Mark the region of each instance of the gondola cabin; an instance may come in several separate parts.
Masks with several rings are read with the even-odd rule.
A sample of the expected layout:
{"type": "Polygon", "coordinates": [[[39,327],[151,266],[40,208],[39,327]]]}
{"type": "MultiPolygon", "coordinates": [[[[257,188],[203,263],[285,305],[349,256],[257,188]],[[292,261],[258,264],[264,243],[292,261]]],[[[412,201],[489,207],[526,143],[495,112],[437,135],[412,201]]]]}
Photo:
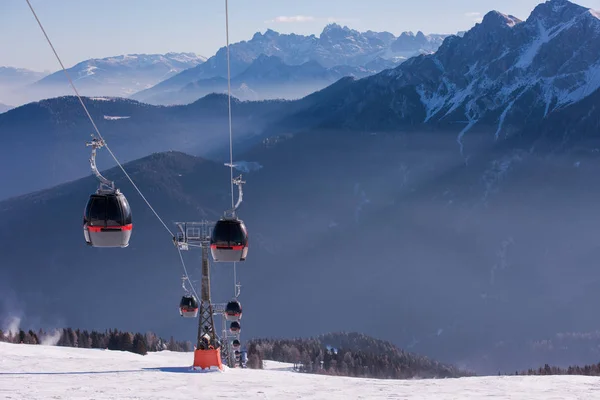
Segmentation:
{"type": "Polygon", "coordinates": [[[215,225],[212,231],[210,245],[212,257],[215,262],[238,262],[245,261],[248,251],[248,234],[244,222],[236,218],[221,218],[215,225]]]}
{"type": "Polygon", "coordinates": [[[198,313],[198,303],[195,297],[191,295],[187,295],[182,297],[179,308],[181,316],[185,318],[193,318],[197,317],[198,313]]]}
{"type": "Polygon", "coordinates": [[[232,321],[236,321],[242,318],[242,308],[240,303],[236,300],[231,300],[233,301],[228,302],[225,309],[225,315],[227,320],[232,321]]]}
{"type": "Polygon", "coordinates": [[[230,325],[230,332],[232,333],[236,333],[236,334],[240,332],[241,330],[241,326],[239,322],[240,321],[232,321],[230,325]]]}
{"type": "Polygon", "coordinates": [[[232,342],[232,347],[234,350],[238,350],[241,346],[241,344],[239,340],[238,339],[234,339],[232,342]]]}
{"type": "Polygon", "coordinates": [[[132,233],[132,215],[130,206],[125,196],[117,190],[106,193],[96,193],[91,195],[85,208],[83,224],[84,237],[87,244],[94,247],[127,247],[132,233]]]}

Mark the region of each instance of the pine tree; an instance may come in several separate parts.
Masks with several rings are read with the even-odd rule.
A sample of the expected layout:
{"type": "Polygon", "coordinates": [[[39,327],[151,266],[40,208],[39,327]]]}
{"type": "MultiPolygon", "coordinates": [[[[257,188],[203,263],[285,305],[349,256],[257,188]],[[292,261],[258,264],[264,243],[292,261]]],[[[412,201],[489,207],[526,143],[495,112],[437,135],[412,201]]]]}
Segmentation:
{"type": "Polygon", "coordinates": [[[40,344],[40,341],[37,335],[33,330],[29,330],[28,334],[31,338],[32,344],[40,344]]]}
{"type": "Polygon", "coordinates": [[[125,351],[132,351],[133,349],[133,335],[129,332],[123,332],[120,334],[119,341],[119,346],[120,350],[125,351]]]}
{"type": "Polygon", "coordinates": [[[144,336],[138,333],[134,335],[133,342],[133,352],[142,355],[146,355],[147,353],[147,347],[146,345],[144,336]]]}
{"type": "Polygon", "coordinates": [[[115,329],[114,331],[110,331],[107,344],[107,348],[110,350],[120,350],[120,337],[119,332],[115,329]]]}

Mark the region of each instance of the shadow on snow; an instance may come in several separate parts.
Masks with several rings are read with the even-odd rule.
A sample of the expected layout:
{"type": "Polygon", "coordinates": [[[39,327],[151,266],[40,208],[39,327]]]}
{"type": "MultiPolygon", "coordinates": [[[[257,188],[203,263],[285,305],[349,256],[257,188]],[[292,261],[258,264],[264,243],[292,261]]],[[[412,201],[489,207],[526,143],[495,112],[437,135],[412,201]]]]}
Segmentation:
{"type": "Polygon", "coordinates": [[[151,372],[155,371],[173,373],[198,373],[221,372],[221,371],[213,369],[209,370],[194,370],[191,366],[185,367],[159,367],[124,370],[91,371],[76,371],[54,372],[0,372],[0,376],[38,375],[85,375],[108,374],[151,372]]]}

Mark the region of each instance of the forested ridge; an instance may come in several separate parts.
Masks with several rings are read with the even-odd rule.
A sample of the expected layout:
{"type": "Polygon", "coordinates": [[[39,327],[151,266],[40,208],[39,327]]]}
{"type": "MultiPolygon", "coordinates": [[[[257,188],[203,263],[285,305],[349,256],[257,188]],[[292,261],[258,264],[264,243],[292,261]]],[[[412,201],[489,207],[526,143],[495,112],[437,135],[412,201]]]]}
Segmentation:
{"type": "Polygon", "coordinates": [[[425,378],[452,378],[475,375],[471,372],[462,371],[451,365],[441,363],[419,355],[403,351],[391,343],[377,339],[358,333],[333,333],[307,339],[254,339],[248,342],[247,348],[248,354],[248,368],[262,368],[262,360],[271,360],[295,364],[299,372],[356,377],[394,379],[425,378]]]}
{"type": "Polygon", "coordinates": [[[67,347],[90,348],[127,351],[143,355],[152,352],[167,350],[181,352],[193,351],[193,346],[191,342],[175,341],[172,336],[168,341],[150,332],[143,334],[110,329],[103,332],[66,328],[47,332],[41,329],[36,332],[32,330],[25,331],[21,329],[17,332],[10,331],[6,333],[0,330],[0,341],[12,343],[35,344],[54,345],[67,347]]]}
{"type": "Polygon", "coordinates": [[[553,366],[546,364],[542,367],[535,369],[530,369],[519,372],[516,372],[516,375],[575,375],[596,376],[600,376],[600,363],[596,364],[593,364],[581,366],[570,366],[563,368],[557,366],[553,366]]]}

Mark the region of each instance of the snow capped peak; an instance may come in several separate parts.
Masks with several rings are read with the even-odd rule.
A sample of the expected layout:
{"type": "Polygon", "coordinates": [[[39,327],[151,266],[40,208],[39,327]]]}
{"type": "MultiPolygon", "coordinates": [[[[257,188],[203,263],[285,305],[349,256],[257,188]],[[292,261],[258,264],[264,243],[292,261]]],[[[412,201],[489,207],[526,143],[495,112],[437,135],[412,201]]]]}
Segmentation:
{"type": "Polygon", "coordinates": [[[269,40],[278,38],[280,35],[280,33],[271,29],[267,29],[263,35],[261,32],[257,32],[253,35],[252,40],[253,41],[261,41],[266,39],[269,40]]]}
{"type": "MultiPolygon", "coordinates": [[[[497,121],[496,139],[504,133],[513,131],[523,124],[523,110],[527,109],[530,116],[535,112],[540,120],[567,106],[578,102],[600,89],[600,46],[600,20],[595,13],[564,0],[552,0],[538,6],[525,22],[496,11],[487,13],[482,22],[471,29],[461,38],[454,36],[447,38],[435,54],[412,59],[393,70],[386,71],[372,78],[378,80],[376,87],[389,87],[392,92],[406,86],[416,87],[425,111],[424,122],[459,120],[468,122],[457,137],[462,155],[462,136],[480,121],[497,121]],[[389,78],[391,82],[381,82],[389,78]]],[[[403,38],[413,38],[407,34],[403,38]]]]}
{"type": "Polygon", "coordinates": [[[566,0],[549,0],[544,3],[542,3],[535,7],[527,21],[527,22],[536,23],[540,22],[544,27],[549,28],[572,20],[576,17],[588,11],[589,9],[566,0]]]}
{"type": "Polygon", "coordinates": [[[208,59],[207,58],[201,55],[191,52],[178,53],[174,52],[169,52],[164,55],[167,59],[175,60],[181,62],[195,62],[197,61],[204,62],[208,59]]]}
{"type": "MultiPolygon", "coordinates": [[[[165,54],[125,54],[82,61],[68,69],[69,75],[77,81],[78,88],[86,95],[92,95],[99,94],[126,97],[140,90],[154,85],[182,71],[196,66],[205,62],[205,58],[193,53],[182,53],[170,52],[165,54]]],[[[58,71],[38,81],[34,85],[36,89],[50,91],[55,96],[69,94],[64,75],[62,71],[58,71]]]]}
{"type": "Polygon", "coordinates": [[[343,27],[336,23],[330,23],[325,27],[320,36],[321,40],[335,40],[344,39],[352,36],[356,37],[363,35],[361,33],[355,30],[351,29],[346,26],[343,27]]]}
{"type": "Polygon", "coordinates": [[[481,25],[482,26],[493,29],[498,27],[503,28],[507,27],[511,28],[523,21],[511,15],[507,15],[495,10],[487,13],[482,20],[481,25]]]}
{"type": "Polygon", "coordinates": [[[326,25],[322,32],[322,34],[324,33],[328,33],[333,31],[346,30],[346,31],[350,29],[346,26],[343,27],[337,23],[333,22],[335,23],[330,23],[326,25]]]}
{"type": "Polygon", "coordinates": [[[266,37],[277,37],[281,34],[271,29],[267,29],[267,30],[264,35],[266,37]]]}

